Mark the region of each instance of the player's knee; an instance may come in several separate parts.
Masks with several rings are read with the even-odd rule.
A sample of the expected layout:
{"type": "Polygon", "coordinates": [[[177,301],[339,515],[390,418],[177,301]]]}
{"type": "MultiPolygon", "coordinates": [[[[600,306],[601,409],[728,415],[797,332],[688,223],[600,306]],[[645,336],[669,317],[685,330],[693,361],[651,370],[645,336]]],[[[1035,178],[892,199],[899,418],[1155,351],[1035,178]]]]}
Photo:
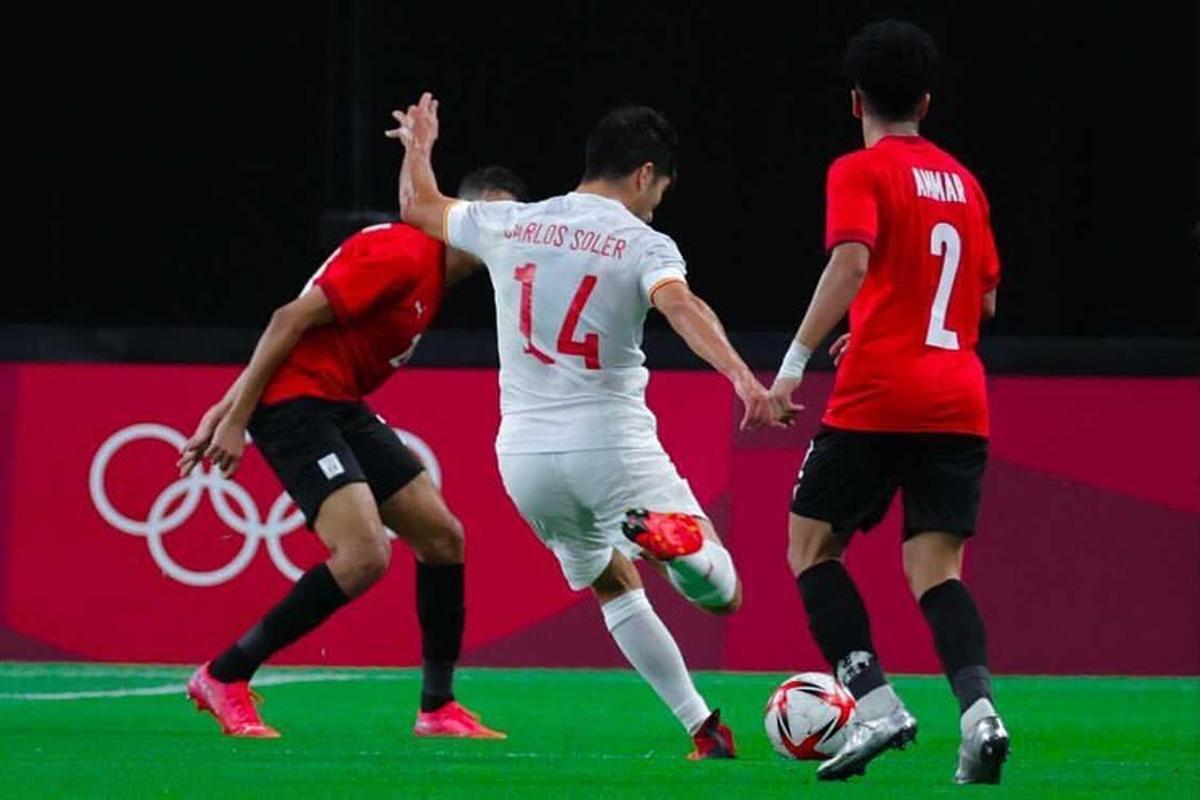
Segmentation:
{"type": "Polygon", "coordinates": [[[827,560],[841,559],[842,549],[829,542],[820,541],[815,538],[800,538],[792,537],[789,541],[787,553],[787,560],[793,575],[797,576],[817,564],[827,560]]]}
{"type": "Polygon", "coordinates": [[[641,582],[636,569],[626,558],[619,553],[614,553],[611,563],[604,571],[591,585],[593,592],[601,604],[628,592],[641,588],[641,582]]]}
{"type": "Polygon", "coordinates": [[[790,522],[787,555],[787,560],[793,575],[798,575],[813,566],[827,560],[840,559],[845,550],[846,540],[835,534],[830,524],[793,515],[790,522]]]}
{"type": "Polygon", "coordinates": [[[452,515],[449,514],[430,527],[428,534],[416,550],[422,562],[434,564],[455,564],[463,562],[465,551],[465,531],[460,521],[452,515]]]}
{"type": "Polygon", "coordinates": [[[439,549],[445,560],[451,563],[460,563],[464,560],[465,546],[465,530],[461,522],[454,515],[450,515],[440,527],[439,538],[439,549]]]}
{"type": "Polygon", "coordinates": [[[377,535],[364,536],[351,543],[343,544],[335,554],[331,568],[335,568],[335,575],[343,589],[352,597],[360,595],[380,580],[386,573],[390,562],[391,546],[381,526],[377,535]]]}
{"type": "Polygon", "coordinates": [[[380,535],[363,547],[358,559],[358,570],[365,586],[370,586],[379,581],[386,573],[390,562],[391,548],[390,543],[385,535],[380,535]]]}
{"type": "Polygon", "coordinates": [[[928,590],[949,580],[960,580],[961,576],[959,571],[947,565],[923,565],[910,567],[906,564],[906,575],[911,593],[916,601],[920,599],[928,590]]]}
{"type": "Polygon", "coordinates": [[[914,598],[918,599],[931,588],[948,580],[961,579],[963,539],[946,534],[929,533],[916,536],[906,541],[902,548],[902,562],[905,575],[914,598]]]}

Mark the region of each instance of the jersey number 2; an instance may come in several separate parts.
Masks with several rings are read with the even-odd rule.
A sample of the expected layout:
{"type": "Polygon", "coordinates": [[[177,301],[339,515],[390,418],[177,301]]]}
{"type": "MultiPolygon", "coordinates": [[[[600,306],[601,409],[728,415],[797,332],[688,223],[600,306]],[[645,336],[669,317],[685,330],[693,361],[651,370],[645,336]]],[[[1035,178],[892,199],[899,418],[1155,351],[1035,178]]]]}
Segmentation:
{"type": "Polygon", "coordinates": [[[931,255],[943,256],[942,270],[931,309],[925,344],[947,350],[960,350],[959,341],[957,333],[945,327],[947,311],[959,265],[961,253],[961,238],[954,226],[943,222],[933,226],[931,237],[931,255]]]}
{"type": "MultiPolygon", "coordinates": [[[[599,279],[593,275],[585,275],[572,300],[557,339],[556,347],[560,354],[583,357],[587,369],[600,369],[599,348],[599,335],[593,332],[584,335],[583,340],[575,340],[574,335],[584,308],[599,279]]],[[[526,342],[525,352],[545,364],[554,364],[555,360],[533,344],[532,339],[533,322],[532,317],[533,286],[537,268],[532,262],[515,268],[514,277],[521,285],[519,325],[521,334],[526,342]]]]}

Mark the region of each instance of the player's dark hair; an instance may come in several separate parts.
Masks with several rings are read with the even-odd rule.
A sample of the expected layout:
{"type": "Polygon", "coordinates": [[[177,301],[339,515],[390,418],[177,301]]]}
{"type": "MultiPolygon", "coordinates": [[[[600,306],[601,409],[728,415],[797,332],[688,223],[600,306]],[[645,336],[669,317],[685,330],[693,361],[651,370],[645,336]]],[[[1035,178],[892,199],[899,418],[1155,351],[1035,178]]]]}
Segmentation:
{"type": "Polygon", "coordinates": [[[843,59],[843,69],[845,76],[861,94],[866,105],[872,113],[890,121],[913,120],[922,97],[931,89],[940,65],[940,54],[931,36],[915,24],[893,20],[885,20],[868,24],[849,41],[843,59]]]}
{"type": "Polygon", "coordinates": [[[648,107],[630,105],[614,109],[601,119],[590,132],[586,143],[584,180],[624,178],[647,162],[654,164],[655,176],[668,177],[674,182],[676,176],[676,149],[678,145],[678,136],[671,122],[661,113],[648,107]]]}
{"type": "Polygon", "coordinates": [[[512,170],[498,165],[490,165],[476,169],[465,176],[458,186],[457,197],[466,200],[479,200],[486,191],[504,191],[510,193],[519,201],[524,202],[528,197],[528,189],[524,180],[512,170]]]}

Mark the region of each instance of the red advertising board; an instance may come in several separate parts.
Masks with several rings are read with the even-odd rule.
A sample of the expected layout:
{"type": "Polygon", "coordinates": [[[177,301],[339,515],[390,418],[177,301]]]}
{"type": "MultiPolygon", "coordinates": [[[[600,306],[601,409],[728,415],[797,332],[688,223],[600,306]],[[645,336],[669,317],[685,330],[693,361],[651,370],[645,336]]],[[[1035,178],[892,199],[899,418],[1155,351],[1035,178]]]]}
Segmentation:
{"type": "MultiPolygon", "coordinates": [[[[232,367],[0,364],[0,646],[0,657],[54,657],[112,661],[198,662],[228,643],[280,597],[300,572],[324,554],[253,447],[235,483],[202,471],[182,481],[173,468],[176,451],[200,415],[237,373],[232,367]]],[[[1200,668],[1196,631],[1200,625],[1200,456],[1200,382],[1190,379],[1004,378],[991,380],[994,435],[979,535],[969,549],[967,576],[987,617],[994,667],[1009,672],[1195,674],[1200,668]]],[[[498,388],[494,370],[401,370],[370,402],[426,459],[468,535],[468,622],[464,656],[469,663],[579,666],[622,664],[588,595],[569,592],[554,560],[523,524],[502,489],[491,444],[498,424],[498,388]]],[[[726,539],[745,581],[745,606],[731,618],[710,618],[689,607],[652,576],[652,598],[695,667],[781,670],[821,668],[784,555],[788,501],[794,476],[829,390],[829,376],[812,375],[803,390],[809,411],[790,432],[737,433],[735,400],[722,379],[709,373],[658,372],[649,389],[662,440],[726,539]]],[[[283,663],[409,665],[420,659],[411,562],[399,546],[386,581],[279,657],[283,663]]],[[[847,561],[866,598],[884,664],[894,672],[936,672],[938,667],[922,617],[905,586],[899,560],[899,522],[894,512],[880,529],[854,543],[847,561]]]]}

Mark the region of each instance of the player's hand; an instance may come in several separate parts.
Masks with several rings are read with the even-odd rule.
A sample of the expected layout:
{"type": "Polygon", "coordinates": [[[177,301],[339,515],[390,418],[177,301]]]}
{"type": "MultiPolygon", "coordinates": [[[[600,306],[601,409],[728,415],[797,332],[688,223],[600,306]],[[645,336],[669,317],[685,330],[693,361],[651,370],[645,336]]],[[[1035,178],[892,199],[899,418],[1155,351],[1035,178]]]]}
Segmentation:
{"type": "Polygon", "coordinates": [[[391,114],[398,124],[396,128],[385,131],[387,138],[399,139],[406,149],[415,148],[429,150],[438,138],[438,103],[429,92],[424,92],[417,105],[410,105],[406,111],[395,110],[391,114]]]}
{"type": "Polygon", "coordinates": [[[851,333],[845,333],[837,338],[831,346],[829,352],[835,367],[839,366],[846,354],[850,343],[851,337],[851,333]]]}
{"type": "Polygon", "coordinates": [[[792,397],[802,382],[802,378],[787,379],[783,378],[777,378],[768,393],[768,399],[773,424],[779,427],[790,427],[793,423],[796,416],[804,407],[793,402],[792,397]]]}
{"type": "Polygon", "coordinates": [[[766,426],[784,427],[773,418],[766,389],[752,374],[748,373],[734,381],[735,392],[744,405],[745,410],[743,418],[740,424],[740,430],[754,430],[766,426]]]}
{"type": "Polygon", "coordinates": [[[195,431],[181,449],[179,459],[177,463],[181,477],[186,477],[202,459],[211,442],[215,429],[222,420],[227,410],[220,404],[216,404],[208,409],[201,419],[195,431]]]}
{"type": "Polygon", "coordinates": [[[215,467],[219,469],[224,477],[229,478],[235,474],[242,459],[245,443],[245,426],[226,416],[218,425],[213,434],[211,443],[204,455],[215,467]]]}

